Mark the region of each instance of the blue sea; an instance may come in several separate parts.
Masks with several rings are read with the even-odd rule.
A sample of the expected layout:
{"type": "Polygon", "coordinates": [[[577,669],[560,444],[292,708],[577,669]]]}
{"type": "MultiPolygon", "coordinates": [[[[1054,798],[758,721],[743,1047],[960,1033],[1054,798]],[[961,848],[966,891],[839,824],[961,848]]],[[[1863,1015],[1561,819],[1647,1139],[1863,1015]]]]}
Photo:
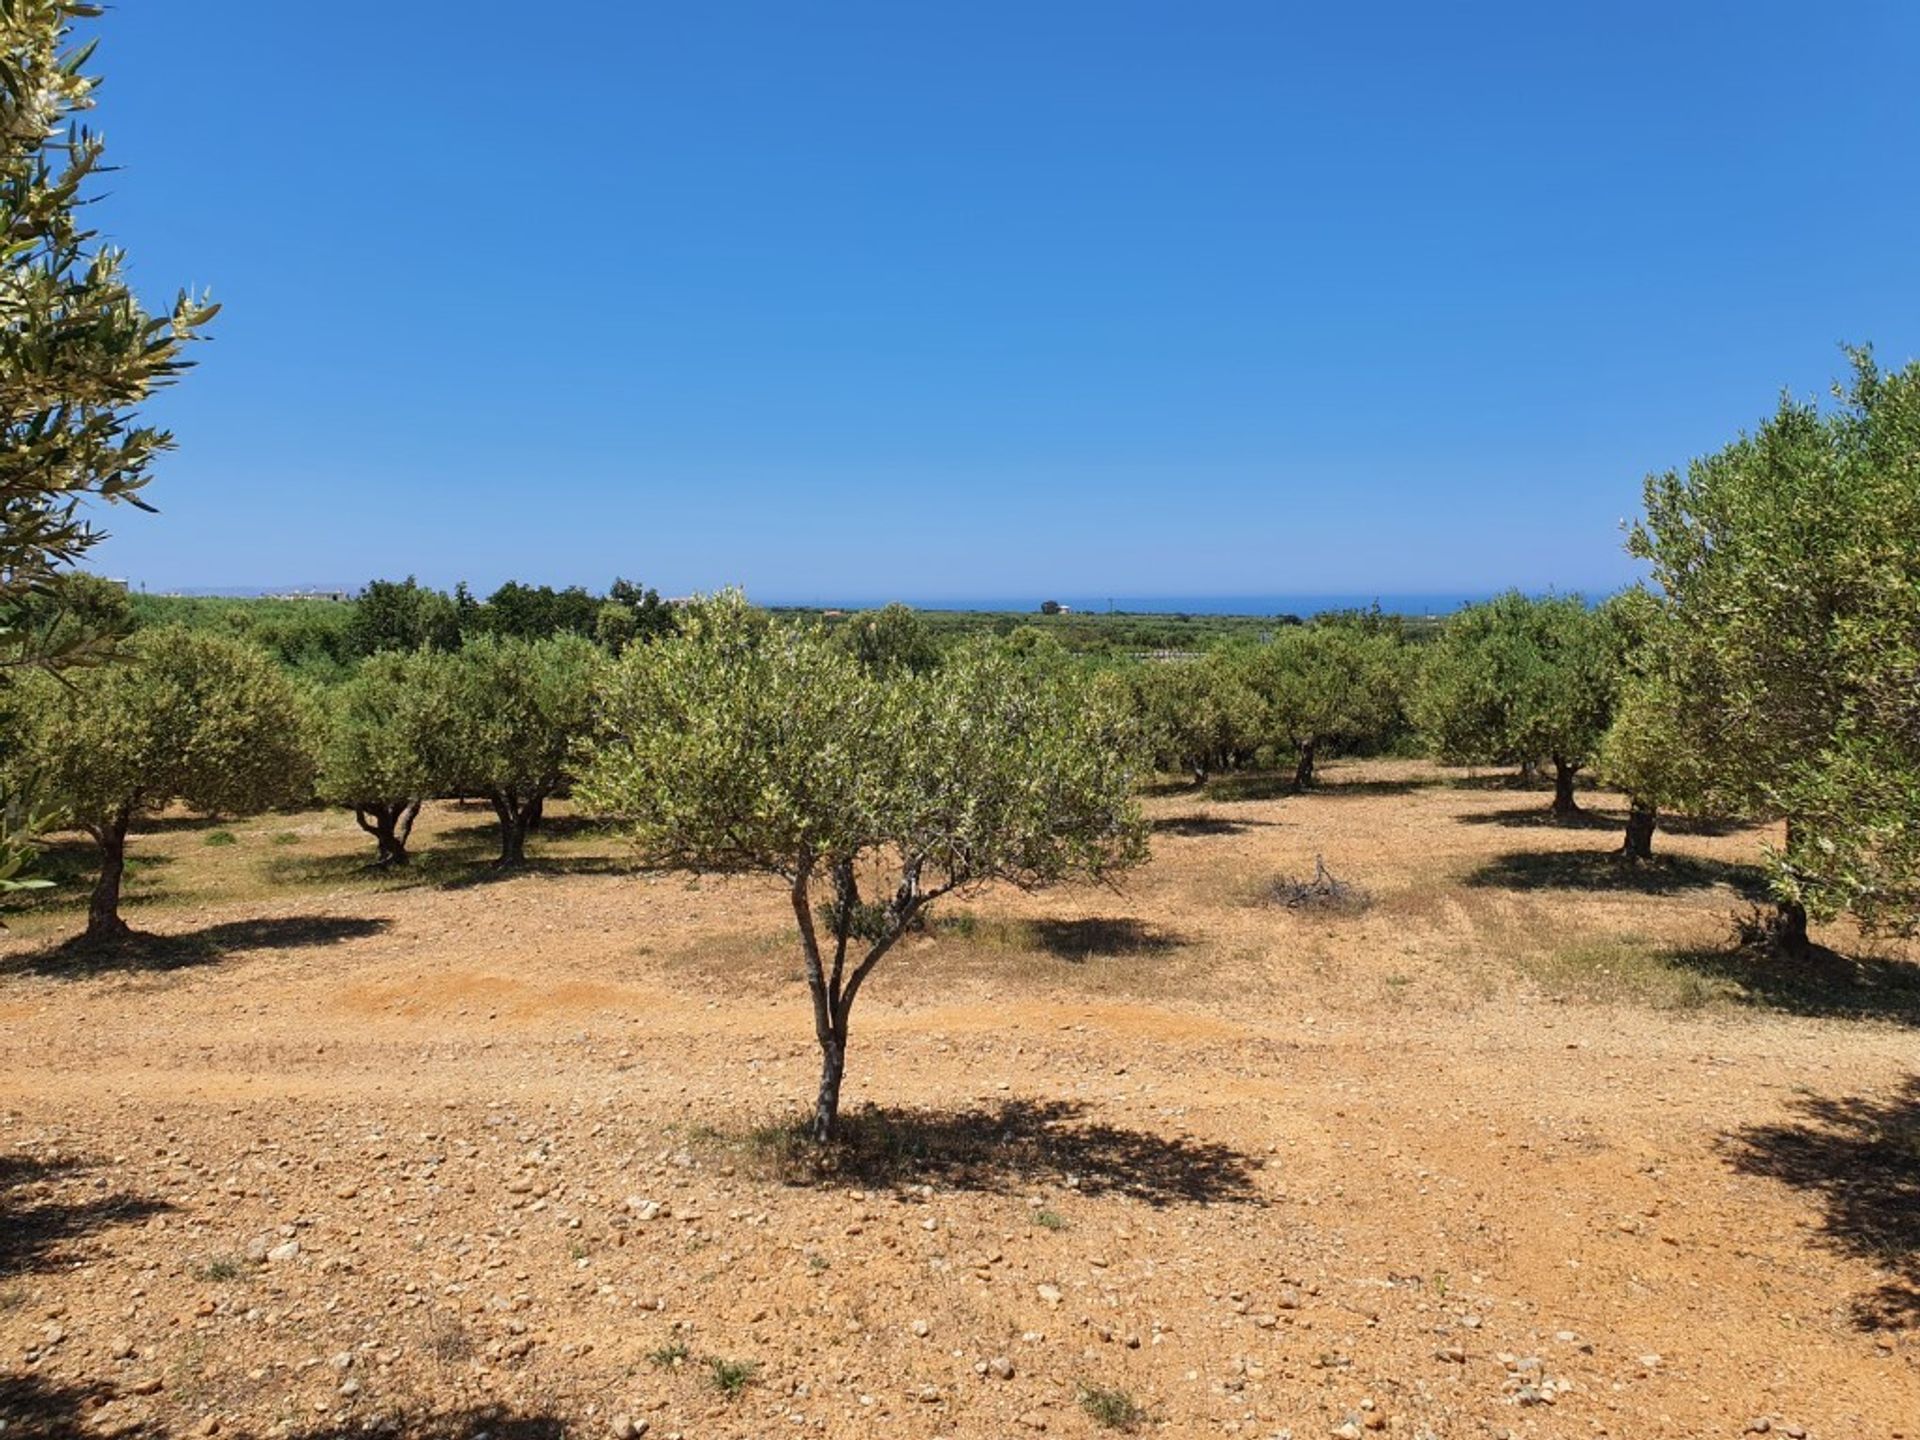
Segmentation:
{"type": "MultiPolygon", "coordinates": [[[[1042,601],[1051,598],[1074,612],[1269,616],[1292,615],[1303,617],[1330,610],[1368,607],[1376,603],[1384,612],[1412,616],[1444,615],[1491,597],[1492,592],[1447,592],[1443,593],[1295,594],[1183,596],[1096,596],[1070,595],[901,598],[915,609],[930,610],[1037,612],[1042,601]]],[[[762,604],[854,609],[867,608],[886,602],[881,598],[751,596],[762,604]]]]}

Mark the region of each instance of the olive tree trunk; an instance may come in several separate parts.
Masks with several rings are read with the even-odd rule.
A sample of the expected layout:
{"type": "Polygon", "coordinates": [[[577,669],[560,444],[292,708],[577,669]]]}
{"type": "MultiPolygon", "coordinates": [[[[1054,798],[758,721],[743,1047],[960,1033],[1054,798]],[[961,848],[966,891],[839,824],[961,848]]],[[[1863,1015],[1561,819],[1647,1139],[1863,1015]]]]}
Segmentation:
{"type": "Polygon", "coordinates": [[[125,868],[125,846],[130,817],[121,813],[100,826],[88,827],[101,852],[100,872],[90,898],[85,939],[96,942],[109,942],[125,938],[132,929],[119,914],[119,907],[125,868]]]}
{"type": "Polygon", "coordinates": [[[377,849],[376,869],[408,864],[410,856],[407,846],[413,826],[421,807],[419,799],[407,802],[359,807],[355,810],[356,821],[362,829],[375,838],[377,849]]]}
{"type": "Polygon", "coordinates": [[[1317,739],[1307,739],[1298,746],[1298,757],[1293,782],[1293,788],[1298,791],[1308,789],[1314,782],[1317,739]]]}
{"type": "Polygon", "coordinates": [[[1551,812],[1557,817],[1569,817],[1578,812],[1574,783],[1575,777],[1580,767],[1557,757],[1552,757],[1555,773],[1555,789],[1551,812]]]}
{"type": "Polygon", "coordinates": [[[1650,861],[1653,857],[1652,845],[1657,821],[1657,807],[1652,803],[1636,797],[1629,797],[1629,809],[1621,853],[1629,862],[1650,861]]]}
{"type": "Polygon", "coordinates": [[[489,797],[499,823],[501,851],[495,865],[502,868],[515,867],[525,863],[525,846],[528,833],[540,824],[547,791],[543,790],[530,794],[507,791],[493,792],[489,797]]]}

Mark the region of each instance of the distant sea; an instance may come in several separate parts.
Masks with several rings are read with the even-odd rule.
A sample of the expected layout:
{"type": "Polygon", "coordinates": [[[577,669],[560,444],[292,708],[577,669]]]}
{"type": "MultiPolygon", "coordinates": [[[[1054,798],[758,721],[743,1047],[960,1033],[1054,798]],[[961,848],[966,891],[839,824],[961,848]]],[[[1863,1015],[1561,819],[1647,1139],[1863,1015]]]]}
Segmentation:
{"type": "MultiPolygon", "coordinates": [[[[1490,597],[1492,592],[1447,592],[1443,593],[1287,594],[1232,596],[1084,596],[1071,594],[905,599],[913,608],[928,610],[1037,612],[1042,601],[1051,598],[1074,612],[1267,616],[1294,615],[1304,618],[1323,611],[1368,607],[1376,603],[1384,612],[1413,616],[1444,615],[1490,597]]],[[[868,608],[885,601],[752,596],[762,604],[851,609],[868,608]]]]}
{"type": "MultiPolygon", "coordinates": [[[[1491,597],[1493,591],[1317,594],[1109,596],[1091,596],[1062,593],[1037,595],[960,597],[802,596],[748,592],[752,600],[770,606],[853,610],[876,607],[896,597],[918,610],[1036,613],[1044,600],[1052,599],[1075,612],[1107,613],[1269,616],[1294,615],[1304,618],[1323,611],[1368,607],[1376,603],[1384,612],[1412,616],[1444,615],[1491,597]]],[[[359,586],[189,587],[175,592],[188,595],[245,597],[273,593],[355,593],[359,586]]]]}

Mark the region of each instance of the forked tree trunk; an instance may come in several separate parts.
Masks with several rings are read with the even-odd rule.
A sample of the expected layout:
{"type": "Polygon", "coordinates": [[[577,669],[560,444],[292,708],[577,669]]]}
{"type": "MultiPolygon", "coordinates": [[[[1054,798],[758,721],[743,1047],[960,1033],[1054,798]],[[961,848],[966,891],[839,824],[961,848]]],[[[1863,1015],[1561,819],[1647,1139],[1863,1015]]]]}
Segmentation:
{"type": "Polygon", "coordinates": [[[1621,852],[1624,858],[1631,862],[1650,861],[1653,857],[1652,844],[1657,821],[1657,807],[1652,803],[1636,797],[1629,797],[1629,810],[1621,852]]]}
{"type": "Polygon", "coordinates": [[[1554,756],[1553,761],[1555,769],[1555,789],[1551,812],[1557,817],[1569,817],[1579,811],[1575,795],[1574,780],[1579,767],[1554,756]]]}
{"type": "Polygon", "coordinates": [[[517,867],[525,862],[525,843],[537,800],[521,800],[514,796],[503,792],[493,796],[492,801],[499,824],[501,850],[495,865],[502,868],[517,867]]]}
{"type": "Polygon", "coordinates": [[[407,847],[413,825],[421,807],[419,800],[404,803],[356,808],[355,817],[360,827],[375,838],[378,852],[375,868],[406,865],[410,857],[407,847]]]}
{"type": "Polygon", "coordinates": [[[1304,790],[1312,785],[1314,780],[1317,739],[1309,739],[1299,745],[1297,762],[1292,787],[1297,791],[1304,790]]]}
{"type": "Polygon", "coordinates": [[[131,933],[131,928],[119,915],[119,905],[125,866],[125,839],[130,817],[122,815],[91,831],[101,851],[100,873],[91,895],[85,937],[88,941],[103,943],[121,940],[131,933]]]}

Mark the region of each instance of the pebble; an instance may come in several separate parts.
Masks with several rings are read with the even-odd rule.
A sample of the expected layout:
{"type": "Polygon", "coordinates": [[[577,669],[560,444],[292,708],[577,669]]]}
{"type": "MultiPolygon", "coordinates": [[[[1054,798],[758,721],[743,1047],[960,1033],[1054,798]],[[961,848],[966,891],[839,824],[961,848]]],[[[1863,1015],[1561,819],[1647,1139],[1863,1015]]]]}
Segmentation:
{"type": "Polygon", "coordinates": [[[1056,1305],[1062,1302],[1063,1295],[1059,1288],[1050,1284],[1041,1284],[1036,1287],[1037,1296],[1044,1302],[1051,1305],[1056,1305]]]}
{"type": "Polygon", "coordinates": [[[1007,1355],[998,1355],[990,1359],[987,1363],[987,1372],[998,1379],[1008,1380],[1013,1377],[1015,1370],[1012,1360],[1007,1355]]]}
{"type": "Polygon", "coordinates": [[[264,1257],[268,1261],[277,1263],[291,1261],[302,1252],[298,1240],[288,1240],[267,1250],[264,1257]]]}
{"type": "Polygon", "coordinates": [[[916,1319],[911,1326],[911,1331],[916,1337],[925,1338],[931,1333],[931,1324],[925,1319],[916,1319]]]}

